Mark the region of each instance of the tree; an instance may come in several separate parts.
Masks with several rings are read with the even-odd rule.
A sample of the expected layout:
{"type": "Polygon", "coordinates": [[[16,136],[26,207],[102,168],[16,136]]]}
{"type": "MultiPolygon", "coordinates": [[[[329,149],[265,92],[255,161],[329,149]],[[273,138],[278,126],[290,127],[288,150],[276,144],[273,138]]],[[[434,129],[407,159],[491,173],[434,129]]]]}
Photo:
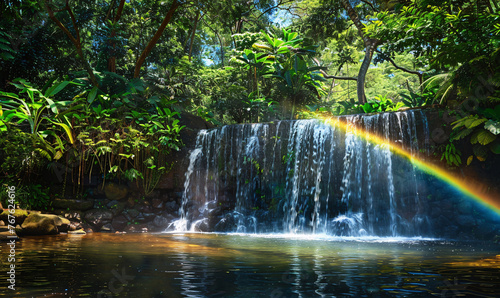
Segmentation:
{"type": "MultiPolygon", "coordinates": [[[[365,0],[359,1],[355,1],[343,0],[339,1],[327,0],[321,0],[317,3],[311,5],[304,19],[298,22],[298,26],[303,27],[316,39],[327,39],[334,34],[338,36],[340,32],[345,32],[352,24],[356,29],[359,37],[362,41],[364,49],[364,56],[356,77],[357,93],[358,103],[363,104],[367,102],[365,89],[367,73],[371,64],[378,47],[382,44],[382,40],[372,35],[366,34],[366,27],[373,22],[369,16],[379,11],[383,11],[390,12],[400,6],[403,1],[389,1],[379,0],[369,1],[365,0]]],[[[352,76],[344,79],[353,80],[352,76]]],[[[401,70],[407,70],[406,68],[401,70]]]]}

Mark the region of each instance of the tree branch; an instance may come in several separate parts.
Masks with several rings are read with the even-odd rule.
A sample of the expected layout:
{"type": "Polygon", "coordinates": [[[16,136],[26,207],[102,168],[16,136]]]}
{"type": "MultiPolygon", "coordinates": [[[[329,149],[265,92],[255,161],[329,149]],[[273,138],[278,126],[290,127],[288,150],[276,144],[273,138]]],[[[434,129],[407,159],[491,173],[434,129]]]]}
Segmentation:
{"type": "Polygon", "coordinates": [[[77,46],[78,44],[78,42],[68,29],[56,18],[54,12],[52,9],[49,5],[48,0],[45,0],[45,6],[47,11],[49,15],[49,18],[54,21],[59,28],[65,33],[74,45],[77,46]]]}
{"type": "MultiPolygon", "coordinates": [[[[321,70],[320,71],[323,75],[324,78],[329,79],[348,80],[352,80],[357,81],[357,79],[356,77],[338,76],[332,75],[328,75],[325,71],[321,70]]],[[[320,62],[316,59],[318,58],[312,58],[313,62],[318,66],[321,67],[320,62]]]]}
{"type": "Polygon", "coordinates": [[[74,45],[76,49],[77,53],[82,61],[84,67],[88,73],[91,82],[93,86],[99,86],[98,82],[87,60],[85,59],[82,47],[80,38],[79,31],[76,25],[76,20],[69,6],[69,4],[67,0],[65,10],[69,10],[68,11],[72,20],[73,26],[75,27],[75,31],[77,35],[76,37],[72,35],[70,31],[58,20],[49,4],[49,0],[44,0],[45,7],[49,15],[49,18],[54,21],[59,28],[65,33],[74,45]]]}
{"type": "MultiPolygon", "coordinates": [[[[294,0],[286,1],[280,0],[276,5],[269,8],[260,14],[258,18],[259,19],[265,14],[274,9],[279,8],[279,6],[294,2],[294,0]]],[[[289,9],[288,11],[290,12],[289,9]]],[[[286,8],[285,10],[287,10],[286,8]]]]}
{"type": "Polygon", "coordinates": [[[73,26],[76,33],[76,40],[80,41],[78,42],[81,43],[80,32],[78,28],[76,23],[76,19],[69,5],[69,0],[66,0],[66,4],[65,8],[68,12],[72,21],[73,26]]]}
{"type": "Polygon", "coordinates": [[[377,53],[380,54],[383,59],[390,62],[396,69],[401,70],[408,73],[417,75],[419,78],[420,85],[422,86],[423,82],[423,75],[421,72],[413,70],[408,69],[404,67],[397,65],[394,60],[387,55],[383,53],[379,50],[376,50],[377,53]]]}
{"type": "Polygon", "coordinates": [[[134,78],[138,78],[140,74],[140,70],[142,65],[145,61],[146,57],[147,57],[162,35],[162,34],[166,27],[169,23],[173,15],[176,10],[180,5],[176,0],[174,0],[169,10],[162,23],[144,50],[141,54],[136,63],[134,73],[134,78]]]}
{"type": "Polygon", "coordinates": [[[122,12],[124,7],[125,1],[126,0],[121,0],[113,22],[115,23],[118,22],[121,17],[122,12]]]}
{"type": "Polygon", "coordinates": [[[369,5],[374,12],[378,12],[378,11],[371,2],[364,0],[359,0],[362,2],[369,5]]]}

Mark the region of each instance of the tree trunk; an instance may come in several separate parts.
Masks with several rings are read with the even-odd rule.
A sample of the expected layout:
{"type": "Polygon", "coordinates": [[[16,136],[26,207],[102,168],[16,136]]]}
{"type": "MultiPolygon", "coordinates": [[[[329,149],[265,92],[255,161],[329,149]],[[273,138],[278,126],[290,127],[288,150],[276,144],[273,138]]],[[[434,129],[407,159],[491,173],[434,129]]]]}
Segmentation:
{"type": "Polygon", "coordinates": [[[378,44],[378,40],[369,39],[365,46],[365,55],[361,66],[358,73],[357,80],[357,95],[359,104],[365,104],[367,101],[365,93],[365,85],[366,75],[373,57],[373,55],[376,49],[378,44]]]}
{"type": "Polygon", "coordinates": [[[196,30],[200,15],[200,12],[198,11],[195,18],[195,21],[191,36],[190,46],[189,51],[189,61],[191,61],[192,56],[192,52],[195,35],[196,30]]]}
{"type": "MultiPolygon", "coordinates": [[[[115,53],[116,43],[112,43],[112,54],[108,59],[108,71],[115,73],[116,71],[116,58],[115,53]]],[[[121,0],[116,14],[113,20],[113,26],[118,22],[121,17],[125,1],[126,0],[121,0]]],[[[115,31],[114,27],[111,33],[111,38],[117,37],[116,36],[116,29],[115,31]]]]}
{"type": "Polygon", "coordinates": [[[136,63],[134,73],[134,78],[138,78],[140,75],[140,71],[143,64],[145,60],[160,38],[167,25],[168,25],[173,15],[176,10],[180,5],[176,0],[174,0],[169,10],[162,23],[146,47],[141,54],[136,63]]]}
{"type": "Polygon", "coordinates": [[[348,0],[342,0],[342,4],[346,10],[349,17],[352,21],[356,27],[361,38],[363,39],[365,47],[365,56],[361,66],[358,73],[357,82],[357,95],[359,104],[363,104],[366,103],[365,88],[365,84],[366,74],[373,57],[373,55],[380,41],[376,39],[371,39],[366,36],[363,32],[364,25],[361,22],[358,14],[353,8],[348,0]]]}

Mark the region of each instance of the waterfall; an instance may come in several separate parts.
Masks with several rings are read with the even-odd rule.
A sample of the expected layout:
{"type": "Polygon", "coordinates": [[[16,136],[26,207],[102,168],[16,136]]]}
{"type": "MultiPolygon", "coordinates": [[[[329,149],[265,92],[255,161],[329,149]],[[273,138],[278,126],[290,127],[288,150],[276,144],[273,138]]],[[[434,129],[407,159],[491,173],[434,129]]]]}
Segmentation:
{"type": "Polygon", "coordinates": [[[267,123],[231,125],[209,130],[202,130],[198,134],[195,148],[191,152],[189,166],[186,173],[185,190],[182,200],[181,217],[175,224],[175,229],[181,231],[212,231],[258,233],[307,233],[343,236],[413,236],[430,234],[431,228],[428,218],[429,208],[419,193],[418,182],[421,175],[408,160],[393,153],[387,145],[369,143],[359,136],[360,131],[370,132],[399,145],[406,150],[415,154],[428,149],[428,127],[425,115],[420,110],[372,115],[357,115],[340,117],[346,123],[347,129],[340,129],[318,120],[298,120],[267,123]]]}

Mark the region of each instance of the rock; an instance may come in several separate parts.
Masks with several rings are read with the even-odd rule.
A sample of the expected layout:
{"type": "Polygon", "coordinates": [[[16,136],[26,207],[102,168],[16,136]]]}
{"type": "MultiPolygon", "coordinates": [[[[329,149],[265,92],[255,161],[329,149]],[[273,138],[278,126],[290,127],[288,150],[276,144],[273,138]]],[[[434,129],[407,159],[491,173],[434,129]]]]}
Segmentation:
{"type": "Polygon", "coordinates": [[[156,227],[166,229],[169,223],[170,222],[168,218],[161,216],[157,216],[153,219],[153,223],[156,227]]]}
{"type": "Polygon", "coordinates": [[[129,208],[133,208],[134,207],[136,203],[134,199],[131,197],[128,198],[126,203],[129,208]]]}
{"type": "Polygon", "coordinates": [[[93,208],[94,204],[94,200],[81,200],[59,199],[54,199],[52,202],[52,207],[59,209],[68,210],[76,210],[85,211],[93,208]]]}
{"type": "Polygon", "coordinates": [[[107,206],[110,210],[115,216],[121,213],[122,213],[125,208],[125,203],[117,201],[118,200],[113,200],[108,203],[107,206]]]}
{"type": "Polygon", "coordinates": [[[82,217],[82,215],[81,211],[68,211],[70,212],[65,212],[61,215],[64,217],[70,220],[80,221],[82,217]]]}
{"type": "Polygon", "coordinates": [[[114,229],[111,223],[106,223],[108,224],[105,224],[102,226],[100,231],[103,232],[114,232],[114,229]]]}
{"type": "Polygon", "coordinates": [[[459,225],[465,227],[471,227],[475,225],[474,217],[470,215],[461,215],[457,217],[456,220],[459,225]]]}
{"type": "Polygon", "coordinates": [[[135,209],[142,213],[153,213],[153,208],[149,205],[142,204],[140,205],[136,205],[135,209]]]}
{"type": "Polygon", "coordinates": [[[152,202],[152,207],[155,209],[163,210],[163,202],[162,200],[157,198],[158,199],[153,199],[152,202]]]}
{"type": "Polygon", "coordinates": [[[15,220],[15,224],[22,224],[24,221],[28,216],[28,211],[23,209],[15,209],[15,212],[12,214],[9,209],[4,209],[2,213],[0,215],[0,220],[2,220],[6,223],[8,223],[9,215],[9,214],[14,216],[15,220]]]}
{"type": "Polygon", "coordinates": [[[176,203],[175,201],[172,201],[165,203],[165,210],[171,213],[172,213],[176,212],[179,208],[179,207],[176,203]]]}
{"type": "Polygon", "coordinates": [[[113,218],[113,219],[111,223],[114,229],[117,230],[124,230],[124,229],[129,221],[124,215],[120,215],[113,218]]]}
{"type": "Polygon", "coordinates": [[[69,231],[74,231],[82,229],[82,226],[80,222],[71,222],[69,227],[69,231]]]}
{"type": "Polygon", "coordinates": [[[215,225],[214,230],[214,231],[219,232],[226,232],[231,231],[236,227],[236,223],[234,219],[234,217],[229,214],[225,214],[227,215],[223,218],[215,225]]]}
{"type": "Polygon", "coordinates": [[[104,192],[106,196],[109,200],[121,200],[126,198],[128,193],[128,188],[126,185],[122,185],[110,182],[106,184],[104,188],[104,192]]]}
{"type": "Polygon", "coordinates": [[[198,232],[208,232],[209,230],[209,228],[208,219],[202,219],[204,220],[200,220],[193,223],[191,228],[195,231],[198,232]]]}
{"type": "Polygon", "coordinates": [[[93,209],[86,212],[84,218],[86,221],[95,227],[98,228],[102,227],[106,221],[111,221],[113,217],[113,215],[111,211],[102,209],[93,209]]]}
{"type": "Polygon", "coordinates": [[[57,234],[60,232],[65,232],[69,230],[70,222],[68,219],[60,217],[56,215],[48,214],[36,214],[32,213],[25,220],[21,226],[22,230],[21,229],[20,234],[25,235],[50,235],[57,234]]]}
{"type": "Polygon", "coordinates": [[[127,210],[127,211],[123,213],[128,220],[130,221],[135,218],[141,213],[135,209],[131,209],[127,210]]]}
{"type": "Polygon", "coordinates": [[[80,230],[69,231],[68,234],[84,235],[88,234],[82,229],[78,229],[80,230]]]}
{"type": "Polygon", "coordinates": [[[151,213],[142,213],[142,218],[144,218],[144,221],[152,221],[156,215],[157,214],[151,213]]]}

